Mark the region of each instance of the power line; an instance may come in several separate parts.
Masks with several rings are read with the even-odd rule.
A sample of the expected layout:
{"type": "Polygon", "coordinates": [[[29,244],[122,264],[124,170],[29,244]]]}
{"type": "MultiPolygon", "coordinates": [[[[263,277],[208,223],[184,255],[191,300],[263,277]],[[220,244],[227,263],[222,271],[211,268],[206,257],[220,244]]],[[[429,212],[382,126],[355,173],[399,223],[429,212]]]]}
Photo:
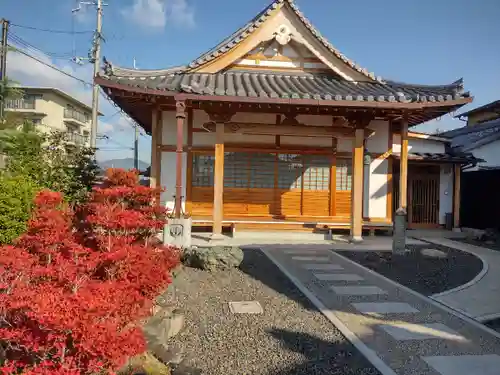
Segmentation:
{"type": "Polygon", "coordinates": [[[84,80],[74,76],[62,70],[35,57],[14,46],[9,44],[9,46],[15,50],[15,51],[24,55],[40,63],[41,64],[46,66],[60,73],[76,80],[86,85],[91,86],[93,84],[84,80]]]}
{"type": "Polygon", "coordinates": [[[30,26],[15,24],[10,23],[12,24],[9,25],[16,27],[27,29],[53,33],[62,34],[88,34],[93,33],[95,32],[91,30],[81,31],[60,30],[40,28],[30,26]]]}
{"type": "Polygon", "coordinates": [[[49,52],[45,51],[38,47],[37,47],[18,36],[16,34],[10,33],[9,36],[10,41],[15,43],[23,47],[24,48],[38,53],[42,53],[52,58],[59,59],[68,59],[68,60],[73,56],[69,53],[61,53],[49,52]]]}

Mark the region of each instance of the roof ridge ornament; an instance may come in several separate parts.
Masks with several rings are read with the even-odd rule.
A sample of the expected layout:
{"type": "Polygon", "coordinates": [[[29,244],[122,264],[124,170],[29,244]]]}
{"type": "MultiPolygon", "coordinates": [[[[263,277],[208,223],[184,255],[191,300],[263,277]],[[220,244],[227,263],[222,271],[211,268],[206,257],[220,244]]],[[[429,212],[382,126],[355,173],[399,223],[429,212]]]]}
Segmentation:
{"type": "Polygon", "coordinates": [[[289,29],[286,25],[283,24],[279,26],[277,31],[273,34],[275,39],[280,45],[284,45],[288,44],[291,40],[292,38],[292,34],[289,29]]]}

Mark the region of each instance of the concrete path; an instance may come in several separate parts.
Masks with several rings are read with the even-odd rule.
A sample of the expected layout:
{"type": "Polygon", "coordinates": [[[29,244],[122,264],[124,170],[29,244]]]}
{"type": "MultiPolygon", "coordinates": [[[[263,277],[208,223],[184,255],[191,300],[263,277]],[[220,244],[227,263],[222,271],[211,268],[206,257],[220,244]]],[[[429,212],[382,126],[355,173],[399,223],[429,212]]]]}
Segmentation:
{"type": "Polygon", "coordinates": [[[500,334],[436,302],[387,279],[329,250],[325,246],[303,245],[270,245],[261,247],[263,251],[343,334],[385,375],[498,375],[500,367],[500,334]]]}
{"type": "Polygon", "coordinates": [[[438,294],[430,297],[466,315],[479,321],[485,321],[500,317],[500,252],[443,238],[436,238],[424,237],[423,240],[436,244],[445,246],[471,253],[479,257],[483,262],[483,271],[475,278],[470,282],[458,288],[438,294]]]}

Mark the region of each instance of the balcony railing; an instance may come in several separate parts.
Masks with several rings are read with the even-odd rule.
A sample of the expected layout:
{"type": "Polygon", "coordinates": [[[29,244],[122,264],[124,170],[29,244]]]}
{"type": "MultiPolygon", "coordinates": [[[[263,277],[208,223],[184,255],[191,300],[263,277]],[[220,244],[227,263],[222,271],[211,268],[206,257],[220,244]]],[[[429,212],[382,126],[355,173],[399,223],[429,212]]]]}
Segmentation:
{"type": "Polygon", "coordinates": [[[89,117],[85,114],[76,110],[70,109],[65,109],[64,112],[64,118],[69,119],[73,119],[83,123],[85,123],[89,122],[89,117]]]}
{"type": "Polygon", "coordinates": [[[66,132],[66,141],[78,145],[83,145],[88,142],[88,136],[83,135],[78,133],[72,132],[66,132]]]}
{"type": "Polygon", "coordinates": [[[12,100],[7,100],[5,103],[5,107],[8,109],[35,109],[35,102],[34,100],[14,99],[10,99],[12,100]]]}

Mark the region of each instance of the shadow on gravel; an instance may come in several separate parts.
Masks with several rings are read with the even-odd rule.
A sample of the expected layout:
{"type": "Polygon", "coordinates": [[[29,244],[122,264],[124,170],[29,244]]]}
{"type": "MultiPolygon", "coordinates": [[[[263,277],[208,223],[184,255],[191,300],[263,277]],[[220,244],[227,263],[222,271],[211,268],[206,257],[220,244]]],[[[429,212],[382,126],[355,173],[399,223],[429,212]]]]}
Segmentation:
{"type": "Polygon", "coordinates": [[[264,284],[268,287],[281,294],[298,303],[303,307],[309,310],[317,311],[317,309],[295,286],[259,249],[247,247],[242,249],[244,254],[244,258],[239,268],[241,271],[264,284]]]}
{"type": "Polygon", "coordinates": [[[412,251],[401,255],[381,252],[338,251],[338,253],[388,278],[427,296],[443,292],[467,283],[480,273],[483,267],[482,261],[472,254],[434,244],[426,245],[406,245],[412,251]],[[425,255],[425,250],[437,251],[440,256],[425,255]]]}
{"type": "Polygon", "coordinates": [[[273,329],[267,332],[276,339],[280,341],[283,346],[290,350],[301,354],[306,358],[305,362],[297,366],[275,371],[267,375],[353,375],[378,375],[380,374],[361,354],[354,350],[351,344],[346,342],[329,342],[307,334],[280,329],[273,329]]]}

